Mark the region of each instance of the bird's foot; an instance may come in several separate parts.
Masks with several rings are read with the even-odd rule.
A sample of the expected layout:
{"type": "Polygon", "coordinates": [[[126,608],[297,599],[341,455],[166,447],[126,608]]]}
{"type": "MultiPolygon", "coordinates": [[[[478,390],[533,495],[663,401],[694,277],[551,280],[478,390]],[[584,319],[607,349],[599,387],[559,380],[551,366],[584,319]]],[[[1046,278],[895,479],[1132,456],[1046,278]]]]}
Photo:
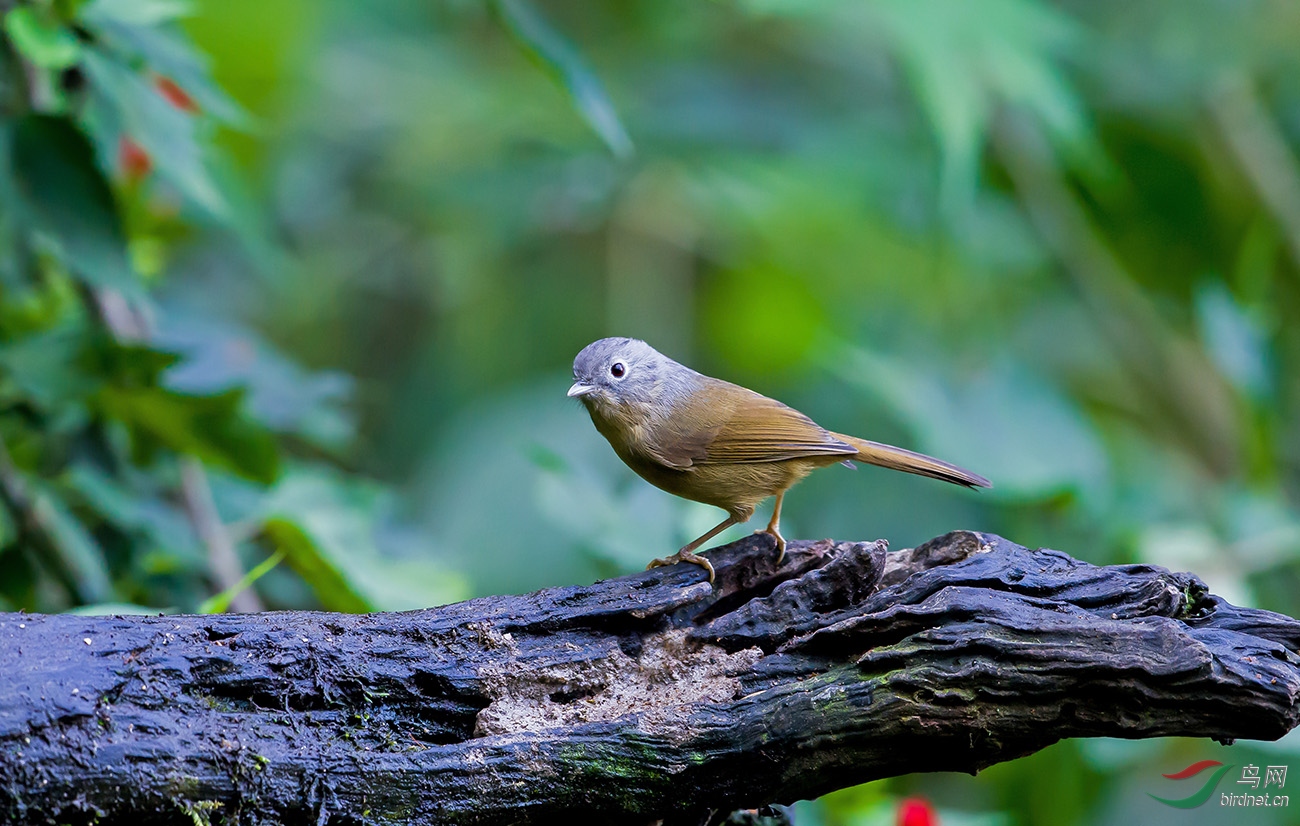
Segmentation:
{"type": "Polygon", "coordinates": [[[786,550],[786,541],[777,528],[770,524],[768,527],[754,531],[755,534],[766,534],[770,535],[775,539],[776,547],[778,554],[775,565],[778,566],[783,562],[786,550]]]}
{"type": "Polygon", "coordinates": [[[658,567],[671,565],[681,562],[696,564],[704,568],[708,573],[710,583],[715,582],[715,572],[711,563],[704,557],[686,549],[683,549],[666,558],[656,558],[647,565],[647,570],[658,567]]]}

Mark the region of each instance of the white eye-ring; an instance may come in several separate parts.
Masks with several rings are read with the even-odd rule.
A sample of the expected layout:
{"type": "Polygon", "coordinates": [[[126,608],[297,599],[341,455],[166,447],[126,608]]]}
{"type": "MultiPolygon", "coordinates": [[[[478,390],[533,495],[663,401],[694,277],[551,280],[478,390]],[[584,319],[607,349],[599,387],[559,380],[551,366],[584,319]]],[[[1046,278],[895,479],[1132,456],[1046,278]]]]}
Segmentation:
{"type": "Polygon", "coordinates": [[[623,378],[626,373],[626,367],[622,361],[615,361],[610,368],[610,373],[614,378],[619,379],[623,378]]]}

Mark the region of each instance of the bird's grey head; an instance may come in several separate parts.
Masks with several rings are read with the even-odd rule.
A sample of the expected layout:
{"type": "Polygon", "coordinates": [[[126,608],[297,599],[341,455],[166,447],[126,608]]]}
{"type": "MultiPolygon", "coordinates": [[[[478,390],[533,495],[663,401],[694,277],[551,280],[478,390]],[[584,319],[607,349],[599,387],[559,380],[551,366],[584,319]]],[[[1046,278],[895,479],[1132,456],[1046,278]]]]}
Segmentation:
{"type": "Polygon", "coordinates": [[[666,392],[670,393],[683,381],[695,373],[666,357],[644,342],[630,338],[604,338],[589,344],[575,358],[573,369],[574,383],[567,392],[570,397],[578,397],[589,407],[618,407],[630,404],[644,405],[659,401],[666,392]]]}

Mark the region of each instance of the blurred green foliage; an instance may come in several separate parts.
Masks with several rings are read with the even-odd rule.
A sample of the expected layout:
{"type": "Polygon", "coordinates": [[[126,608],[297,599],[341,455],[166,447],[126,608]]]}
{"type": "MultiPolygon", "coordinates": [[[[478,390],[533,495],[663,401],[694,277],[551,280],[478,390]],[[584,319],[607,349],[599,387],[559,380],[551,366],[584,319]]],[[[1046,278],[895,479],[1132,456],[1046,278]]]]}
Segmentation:
{"type": "Polygon", "coordinates": [[[355,611],[423,605],[466,595],[463,576],[418,553],[384,486],[353,472],[347,456],[356,425],[347,405],[354,383],[342,373],[304,369],[238,316],[185,310],[180,300],[157,297],[186,282],[172,256],[194,244],[217,244],[268,285],[279,261],[290,255],[257,218],[233,162],[215,139],[221,129],[252,129],[252,119],[211,80],[207,62],[177,23],[190,4],[162,0],[9,3],[4,10],[2,153],[0,231],[0,501],[0,607],[33,610],[218,610],[229,606],[304,605],[355,611]],[[274,571],[283,558],[294,573],[274,571]],[[247,602],[254,582],[261,596],[247,602]]]}
{"type": "MultiPolygon", "coordinates": [[[[1142,561],[1195,571],[1235,602],[1300,614],[1300,311],[1300,7],[1282,0],[1185,0],[1179,4],[1021,0],[735,0],[703,4],[322,0],[39,0],[0,3],[0,608],[106,611],[315,606],[339,611],[402,608],[631,571],[715,523],[712,509],[670,498],[630,475],[564,392],[572,355],[599,335],[631,334],[696,367],[786,400],[829,427],[930,452],[988,475],[997,487],[978,495],[876,469],[816,473],[788,497],[787,536],[886,537],[899,548],[959,526],[988,530],[1104,563],[1142,561]]],[[[1197,741],[1066,743],[978,777],[906,777],[800,805],[801,823],[889,823],[898,794],[931,798],[945,823],[1173,822],[1148,796],[1160,774],[1201,758],[1282,763],[1300,752],[1292,737],[1280,745],[1220,747],[1197,741]]],[[[1176,815],[1180,823],[1214,822],[1210,808],[1176,815]]]]}

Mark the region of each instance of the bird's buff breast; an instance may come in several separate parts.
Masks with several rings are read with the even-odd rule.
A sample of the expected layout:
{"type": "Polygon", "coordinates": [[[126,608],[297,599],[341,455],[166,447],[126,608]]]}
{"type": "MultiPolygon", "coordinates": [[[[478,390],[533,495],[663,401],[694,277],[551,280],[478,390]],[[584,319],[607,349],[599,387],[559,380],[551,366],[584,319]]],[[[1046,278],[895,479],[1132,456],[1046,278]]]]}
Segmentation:
{"type": "Polygon", "coordinates": [[[597,406],[589,407],[593,422],[600,433],[605,436],[621,460],[646,481],[672,494],[719,507],[747,518],[759,502],[791,486],[817,467],[837,461],[843,457],[810,457],[771,462],[726,464],[699,464],[682,469],[667,466],[648,455],[643,446],[648,434],[640,426],[619,431],[597,406]]]}

